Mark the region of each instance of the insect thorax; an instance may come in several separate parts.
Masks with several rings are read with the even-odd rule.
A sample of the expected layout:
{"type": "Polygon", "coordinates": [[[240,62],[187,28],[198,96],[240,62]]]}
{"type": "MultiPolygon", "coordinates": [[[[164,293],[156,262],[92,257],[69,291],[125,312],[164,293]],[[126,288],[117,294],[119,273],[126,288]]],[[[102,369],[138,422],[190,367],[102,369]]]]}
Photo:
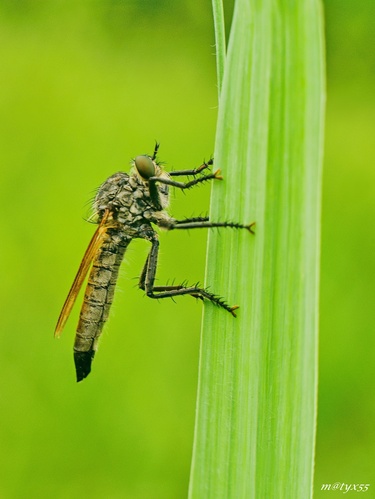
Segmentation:
{"type": "MultiPolygon", "coordinates": [[[[93,208],[96,213],[101,214],[107,209],[112,212],[114,217],[120,224],[135,227],[146,221],[152,221],[156,210],[151,198],[148,181],[143,179],[138,173],[134,167],[130,173],[118,172],[109,177],[99,188],[95,199],[93,208]]],[[[164,210],[168,205],[169,197],[168,186],[164,184],[157,184],[161,206],[164,210]]],[[[158,167],[157,176],[169,178],[168,174],[158,167]]]]}

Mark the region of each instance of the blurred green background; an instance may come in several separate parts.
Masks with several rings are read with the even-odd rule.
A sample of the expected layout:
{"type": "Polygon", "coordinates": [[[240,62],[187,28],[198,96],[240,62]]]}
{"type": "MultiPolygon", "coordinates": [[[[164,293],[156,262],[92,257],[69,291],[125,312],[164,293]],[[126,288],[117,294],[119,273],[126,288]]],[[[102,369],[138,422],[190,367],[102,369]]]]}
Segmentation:
{"type": "MultiPolygon", "coordinates": [[[[159,303],[146,299],[136,285],[149,246],[143,241],[133,242],[125,257],[113,311],[89,378],[76,385],[71,347],[80,306],[76,307],[60,341],[53,340],[53,330],[62,305],[94,228],[83,219],[90,213],[88,202],[98,184],[115,171],[128,169],[131,157],[152,151],[155,139],[161,142],[160,157],[169,169],[197,166],[213,152],[217,104],[213,32],[210,3],[137,0],[63,1],[1,0],[0,5],[1,114],[0,125],[2,240],[1,246],[0,423],[0,498],[99,498],[170,499],[186,497],[192,445],[198,363],[201,304],[187,298],[159,303]]],[[[319,491],[322,483],[371,483],[367,497],[375,497],[375,408],[374,385],[375,214],[374,123],[375,104],[374,1],[326,0],[328,91],[323,207],[319,405],[315,497],[339,494],[319,491]]],[[[195,232],[162,234],[159,281],[203,278],[206,234],[195,232]]],[[[171,212],[178,217],[198,215],[208,210],[209,186],[184,194],[173,194],[171,212]]],[[[228,16],[233,5],[226,3],[228,16]]]]}

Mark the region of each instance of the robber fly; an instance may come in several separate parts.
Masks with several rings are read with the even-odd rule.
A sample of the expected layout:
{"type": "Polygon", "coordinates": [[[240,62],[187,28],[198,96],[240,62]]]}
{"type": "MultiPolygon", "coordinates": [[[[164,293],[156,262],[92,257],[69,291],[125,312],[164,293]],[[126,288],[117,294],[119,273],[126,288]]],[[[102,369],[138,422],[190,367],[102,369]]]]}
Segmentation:
{"type": "Polygon", "coordinates": [[[90,242],[59,317],[54,336],[60,336],[82,285],[91,267],[74,343],[74,357],[77,381],[83,380],[91,372],[91,364],[98,346],[98,341],[104,325],[108,317],[113,298],[120,265],[127,247],[133,238],[141,238],[150,241],[151,248],[139,280],[139,286],[151,298],[158,299],[183,295],[189,295],[204,300],[208,300],[236,316],[235,311],[239,306],[230,306],[220,297],[197,285],[190,286],[185,283],[180,285],[154,286],[159,248],[158,235],[152,224],[167,230],[219,227],[245,228],[252,233],[253,224],[246,225],[230,222],[210,222],[208,217],[200,217],[177,220],[171,217],[166,211],[169,199],[169,185],[181,189],[188,189],[207,180],[222,180],[219,169],[211,173],[206,173],[213,163],[212,159],[195,169],[166,172],[157,160],[159,144],[156,143],[153,155],[139,155],[133,161],[133,167],[130,174],[119,172],[112,175],[99,187],[93,204],[94,216],[97,220],[98,226],[90,242]],[[193,176],[193,180],[184,183],[173,180],[177,176],[193,176]]]}

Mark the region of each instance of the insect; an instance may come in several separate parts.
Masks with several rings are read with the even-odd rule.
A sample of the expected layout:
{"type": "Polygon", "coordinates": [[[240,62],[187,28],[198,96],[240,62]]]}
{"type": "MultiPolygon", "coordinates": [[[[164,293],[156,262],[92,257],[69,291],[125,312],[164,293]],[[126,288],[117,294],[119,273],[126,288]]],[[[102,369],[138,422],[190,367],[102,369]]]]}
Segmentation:
{"type": "Polygon", "coordinates": [[[239,306],[229,306],[224,299],[197,285],[190,286],[185,283],[180,285],[154,286],[159,248],[158,235],[151,224],[167,230],[175,230],[218,227],[228,227],[248,230],[251,234],[254,223],[247,225],[231,222],[211,222],[208,217],[200,217],[177,220],[171,217],[166,210],[169,199],[169,187],[173,186],[180,189],[188,189],[207,180],[222,180],[219,169],[209,174],[209,167],[213,165],[212,159],[195,169],[166,172],[157,160],[159,146],[157,142],[152,156],[146,155],[137,156],[132,162],[133,167],[130,173],[118,172],[109,177],[98,189],[93,205],[94,213],[98,226],[89,244],[59,317],[55,331],[55,336],[60,336],[75,302],[80,289],[91,267],[74,343],[74,357],[77,381],[81,381],[88,376],[102,330],[110,311],[120,266],[125,252],[132,239],[141,238],[148,240],[152,245],[139,279],[139,286],[149,298],[158,299],[185,295],[189,295],[202,300],[208,300],[236,316],[235,311],[239,306]],[[181,182],[172,179],[178,176],[193,176],[192,180],[181,182]]]}

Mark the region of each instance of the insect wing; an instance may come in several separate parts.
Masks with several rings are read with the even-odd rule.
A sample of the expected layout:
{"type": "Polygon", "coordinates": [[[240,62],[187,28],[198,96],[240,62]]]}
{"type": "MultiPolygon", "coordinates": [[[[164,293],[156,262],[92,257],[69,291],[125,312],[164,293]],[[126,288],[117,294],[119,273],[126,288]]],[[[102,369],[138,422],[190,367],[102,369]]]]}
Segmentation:
{"type": "Polygon", "coordinates": [[[107,228],[106,224],[108,217],[108,212],[106,212],[100,224],[96,230],[92,238],[83,258],[78,271],[62,309],[57,323],[54,335],[58,338],[60,336],[72,309],[77,297],[95,256],[102,243],[107,228]]]}

